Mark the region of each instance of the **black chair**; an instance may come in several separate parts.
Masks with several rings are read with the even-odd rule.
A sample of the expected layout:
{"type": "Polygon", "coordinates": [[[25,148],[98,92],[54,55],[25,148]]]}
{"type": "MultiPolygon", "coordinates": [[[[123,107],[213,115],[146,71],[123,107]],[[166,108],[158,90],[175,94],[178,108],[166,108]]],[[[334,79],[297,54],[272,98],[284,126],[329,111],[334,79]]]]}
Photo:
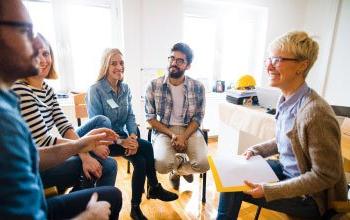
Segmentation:
{"type": "Polygon", "coordinates": [[[350,117],[350,107],[345,106],[341,106],[331,105],[331,106],[333,110],[337,116],[350,117]]]}
{"type": "MultiPolygon", "coordinates": [[[[206,187],[207,173],[205,172],[200,174],[200,178],[202,179],[202,202],[205,203],[206,203],[206,187]]],[[[208,143],[208,135],[209,129],[201,129],[201,131],[203,135],[204,139],[207,145],[208,143]]],[[[150,127],[148,127],[148,141],[151,142],[152,142],[152,130],[154,130],[150,127]]]]}

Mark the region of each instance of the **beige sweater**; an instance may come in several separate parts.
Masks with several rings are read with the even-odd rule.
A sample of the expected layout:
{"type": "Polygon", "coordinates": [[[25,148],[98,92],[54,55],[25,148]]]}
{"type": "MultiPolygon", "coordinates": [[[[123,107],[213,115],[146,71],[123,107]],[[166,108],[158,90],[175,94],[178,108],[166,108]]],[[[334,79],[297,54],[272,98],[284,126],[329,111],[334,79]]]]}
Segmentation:
{"type": "MultiPolygon", "coordinates": [[[[347,189],[341,154],[340,143],[341,138],[339,125],[331,108],[324,99],[319,96],[316,92],[312,90],[305,100],[298,112],[293,128],[287,135],[291,141],[292,147],[301,175],[297,177],[275,183],[269,183],[263,185],[266,200],[269,201],[286,198],[290,198],[307,195],[312,196],[319,208],[321,215],[330,207],[331,201],[338,200],[347,200],[347,189]]],[[[264,143],[253,146],[248,149],[255,153],[265,157],[278,153],[275,138],[264,143]]]]}

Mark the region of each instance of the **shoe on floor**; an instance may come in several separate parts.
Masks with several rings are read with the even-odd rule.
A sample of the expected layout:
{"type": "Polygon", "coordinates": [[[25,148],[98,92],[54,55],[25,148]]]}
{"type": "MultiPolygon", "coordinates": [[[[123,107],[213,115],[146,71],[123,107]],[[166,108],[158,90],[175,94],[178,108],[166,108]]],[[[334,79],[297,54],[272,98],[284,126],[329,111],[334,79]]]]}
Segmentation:
{"type": "Polygon", "coordinates": [[[173,188],[173,189],[177,190],[179,189],[180,181],[180,176],[176,174],[172,171],[171,173],[170,171],[169,178],[170,182],[173,188]]]}
{"type": "Polygon", "coordinates": [[[141,210],[139,205],[132,205],[131,208],[130,217],[134,220],[147,220],[147,219],[143,214],[141,210]]]}
{"type": "Polygon", "coordinates": [[[147,194],[147,198],[158,199],[164,201],[172,201],[178,199],[178,195],[172,192],[166,190],[162,187],[160,183],[158,183],[157,186],[153,187],[149,187],[148,190],[147,194]]]}
{"type": "Polygon", "coordinates": [[[190,175],[183,175],[183,177],[188,183],[192,183],[193,181],[193,174],[188,174],[190,175]]]}

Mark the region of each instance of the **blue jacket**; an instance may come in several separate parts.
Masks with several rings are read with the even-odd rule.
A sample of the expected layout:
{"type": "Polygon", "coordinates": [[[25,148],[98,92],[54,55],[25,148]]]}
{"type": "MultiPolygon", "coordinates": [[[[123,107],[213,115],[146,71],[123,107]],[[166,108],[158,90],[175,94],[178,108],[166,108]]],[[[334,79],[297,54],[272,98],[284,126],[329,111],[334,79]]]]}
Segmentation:
{"type": "Polygon", "coordinates": [[[115,132],[119,133],[137,134],[137,126],[135,122],[135,116],[132,109],[131,100],[132,98],[130,89],[126,83],[120,83],[120,92],[116,93],[109,84],[106,78],[104,78],[96,83],[90,87],[87,98],[87,102],[88,112],[90,118],[98,115],[103,115],[109,118],[112,124],[112,128],[115,132]]]}

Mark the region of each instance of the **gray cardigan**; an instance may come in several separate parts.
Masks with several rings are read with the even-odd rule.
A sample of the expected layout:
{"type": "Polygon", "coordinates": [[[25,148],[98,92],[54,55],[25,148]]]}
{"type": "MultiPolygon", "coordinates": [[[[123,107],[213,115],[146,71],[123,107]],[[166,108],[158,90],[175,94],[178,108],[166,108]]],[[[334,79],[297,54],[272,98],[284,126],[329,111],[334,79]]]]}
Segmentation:
{"type": "MultiPolygon", "coordinates": [[[[309,195],[316,201],[321,214],[330,208],[330,203],[335,200],[347,200],[347,189],[341,154],[340,141],[341,136],[339,125],[331,108],[324,99],[319,96],[313,89],[308,95],[299,110],[292,129],[287,135],[291,141],[293,150],[301,175],[296,177],[275,183],[267,183],[263,185],[266,201],[309,195]]],[[[265,157],[278,153],[275,138],[264,143],[253,146],[248,149],[255,153],[265,157]]]]}

